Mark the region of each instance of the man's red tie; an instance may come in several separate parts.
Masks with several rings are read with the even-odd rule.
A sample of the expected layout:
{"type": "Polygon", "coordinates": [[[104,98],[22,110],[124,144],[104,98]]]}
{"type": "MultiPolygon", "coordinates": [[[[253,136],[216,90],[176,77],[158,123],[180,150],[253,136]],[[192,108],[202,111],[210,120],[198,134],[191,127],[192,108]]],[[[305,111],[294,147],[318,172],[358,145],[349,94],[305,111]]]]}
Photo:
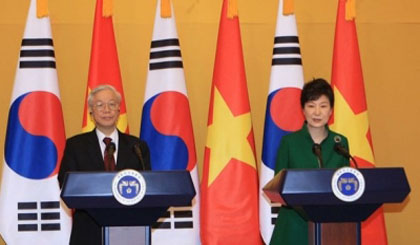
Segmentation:
{"type": "Polygon", "coordinates": [[[114,171],[115,169],[115,160],[114,156],[115,148],[115,144],[111,142],[112,140],[111,138],[107,137],[106,136],[103,140],[103,141],[105,144],[106,145],[104,153],[104,162],[105,170],[108,171],[114,171]]]}

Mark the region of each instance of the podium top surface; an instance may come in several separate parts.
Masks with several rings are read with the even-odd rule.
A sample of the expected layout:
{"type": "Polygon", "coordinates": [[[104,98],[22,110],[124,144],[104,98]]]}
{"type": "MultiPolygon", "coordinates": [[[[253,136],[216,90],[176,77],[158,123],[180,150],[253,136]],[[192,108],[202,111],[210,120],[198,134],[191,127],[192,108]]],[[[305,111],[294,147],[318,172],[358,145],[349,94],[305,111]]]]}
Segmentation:
{"type": "Polygon", "coordinates": [[[343,205],[395,203],[402,202],[410,191],[409,185],[403,168],[368,168],[364,169],[359,169],[365,180],[365,190],[362,196],[356,201],[349,203],[339,200],[333,193],[331,183],[333,175],[337,169],[287,169],[283,170],[279,173],[264,187],[264,191],[270,200],[291,206],[318,205],[343,205]]]}
{"type": "MultiPolygon", "coordinates": [[[[113,179],[117,172],[69,172],[65,179],[61,194],[62,198],[69,208],[87,209],[92,208],[117,208],[126,207],[119,203],[114,197],[112,191],[112,185],[113,179]]],[[[138,203],[129,208],[181,206],[191,205],[191,200],[195,195],[195,191],[189,171],[180,170],[174,171],[140,171],[146,182],[146,192],[144,198],[138,203]]]]}

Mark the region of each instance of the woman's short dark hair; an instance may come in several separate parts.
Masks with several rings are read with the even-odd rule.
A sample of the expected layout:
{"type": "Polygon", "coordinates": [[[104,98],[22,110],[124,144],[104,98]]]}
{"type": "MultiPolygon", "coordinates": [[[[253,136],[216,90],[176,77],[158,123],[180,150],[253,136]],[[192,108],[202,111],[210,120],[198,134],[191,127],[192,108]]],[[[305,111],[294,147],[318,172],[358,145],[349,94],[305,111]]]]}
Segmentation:
{"type": "Polygon", "coordinates": [[[321,78],[317,78],[305,84],[301,93],[301,99],[300,97],[301,106],[303,109],[305,104],[309,101],[317,100],[317,99],[323,95],[325,95],[328,99],[332,108],[334,107],[334,94],[332,89],[330,85],[326,80],[321,78]]]}

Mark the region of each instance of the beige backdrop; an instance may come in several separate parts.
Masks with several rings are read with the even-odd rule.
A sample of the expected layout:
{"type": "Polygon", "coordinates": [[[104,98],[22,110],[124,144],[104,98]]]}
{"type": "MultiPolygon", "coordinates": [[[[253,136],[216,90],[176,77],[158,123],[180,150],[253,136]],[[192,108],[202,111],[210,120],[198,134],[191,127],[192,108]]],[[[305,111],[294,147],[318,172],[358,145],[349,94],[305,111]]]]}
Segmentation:
{"type": "MultiPolygon", "coordinates": [[[[401,166],[405,168],[412,190],[410,196],[403,204],[385,205],[385,212],[389,244],[420,244],[418,230],[420,226],[420,200],[417,187],[420,181],[420,168],[418,163],[420,104],[418,97],[420,90],[420,14],[420,2],[416,0],[385,0],[379,1],[357,0],[357,25],[368,105],[370,122],[377,167],[401,166]]],[[[191,107],[198,159],[201,167],[205,142],[207,115],[219,18],[222,0],[173,0],[182,52],[191,107]]],[[[91,43],[91,38],[95,0],[74,0],[70,1],[48,1],[56,54],[58,75],[65,121],[66,135],[70,136],[80,132],[81,128],[84,95],[86,87],[91,43]]],[[[130,132],[138,136],[147,69],[150,43],[155,12],[155,1],[122,1],[114,0],[114,24],[127,107],[130,132]]],[[[277,11],[278,0],[238,0],[243,46],[258,158],[261,154],[263,126],[277,11]]],[[[295,5],[306,81],[314,77],[324,77],[330,80],[333,39],[337,4],[338,0],[295,0],[295,5]]],[[[0,155],[3,155],[4,142],[10,99],[19,52],[29,4],[29,0],[1,0],[0,17],[0,87],[0,155]]]]}

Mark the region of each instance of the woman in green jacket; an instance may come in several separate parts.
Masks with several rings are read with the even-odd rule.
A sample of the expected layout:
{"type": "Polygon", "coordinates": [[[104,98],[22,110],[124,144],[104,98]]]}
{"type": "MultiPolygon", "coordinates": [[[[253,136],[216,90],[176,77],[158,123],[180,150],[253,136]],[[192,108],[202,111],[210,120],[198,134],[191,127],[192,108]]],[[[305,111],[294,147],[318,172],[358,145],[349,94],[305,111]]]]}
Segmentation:
{"type": "MultiPolygon", "coordinates": [[[[348,140],[343,136],[330,130],[327,124],[332,113],[334,104],[334,95],[331,86],[323,79],[314,79],[303,87],[301,95],[301,105],[304,116],[306,120],[303,126],[300,130],[285,136],[282,138],[278,152],[275,171],[276,174],[283,169],[300,168],[337,168],[349,165],[349,159],[341,155],[334,150],[335,143],[339,141],[344,148],[348,149],[348,140]],[[314,151],[319,150],[321,157],[317,157],[314,151]]],[[[308,245],[308,228],[307,221],[294,210],[291,207],[281,206],[270,243],[272,245],[308,245]]]]}

